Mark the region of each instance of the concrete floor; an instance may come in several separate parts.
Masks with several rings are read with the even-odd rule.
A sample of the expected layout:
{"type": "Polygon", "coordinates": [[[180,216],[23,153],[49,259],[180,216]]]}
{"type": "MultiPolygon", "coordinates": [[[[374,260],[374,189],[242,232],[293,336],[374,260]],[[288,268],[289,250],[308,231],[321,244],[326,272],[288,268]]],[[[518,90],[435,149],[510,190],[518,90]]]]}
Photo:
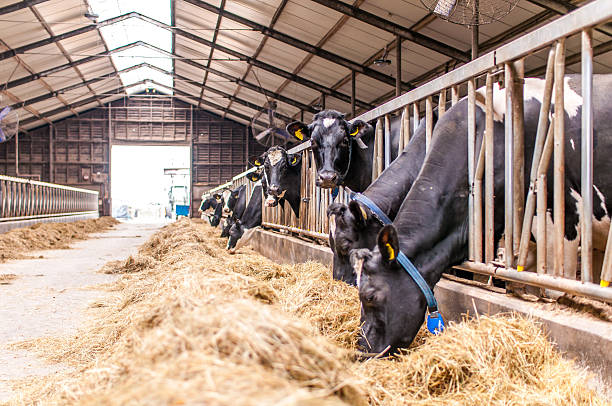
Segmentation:
{"type": "Polygon", "coordinates": [[[11,390],[8,381],[34,375],[45,375],[61,370],[62,365],[49,365],[27,351],[9,350],[6,344],[51,335],[67,335],[75,333],[85,319],[87,307],[90,302],[104,295],[104,291],[90,288],[94,286],[111,281],[117,276],[96,273],[107,261],[123,259],[136,252],[138,247],[163,225],[138,222],[120,223],[111,231],[92,235],[90,239],[74,243],[69,250],[47,250],[30,254],[35,257],[40,255],[44,258],[11,261],[0,265],[0,274],[14,274],[18,277],[9,284],[0,284],[0,402],[11,397],[11,390]]]}

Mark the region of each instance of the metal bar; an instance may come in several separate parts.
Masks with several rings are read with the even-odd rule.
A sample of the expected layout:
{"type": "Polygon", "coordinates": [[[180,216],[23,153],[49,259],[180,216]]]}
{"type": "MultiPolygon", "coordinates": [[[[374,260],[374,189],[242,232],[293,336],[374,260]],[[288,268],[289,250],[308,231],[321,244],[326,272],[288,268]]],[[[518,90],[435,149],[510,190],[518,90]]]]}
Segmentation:
{"type": "Polygon", "coordinates": [[[492,276],[496,278],[512,281],[548,289],[562,291],[612,303],[612,289],[606,289],[591,283],[583,283],[579,281],[561,278],[557,278],[553,276],[528,272],[518,272],[514,269],[509,269],[489,264],[466,262],[454,268],[492,276]]]}
{"type": "Polygon", "coordinates": [[[462,62],[466,62],[470,59],[466,53],[458,49],[449,46],[443,43],[389,21],[375,15],[342,2],[330,0],[312,0],[315,2],[350,16],[356,19],[367,23],[381,29],[400,36],[410,41],[462,62]]]}
{"type": "Polygon", "coordinates": [[[426,151],[430,151],[432,139],[433,133],[433,116],[432,97],[430,96],[426,98],[426,113],[425,117],[426,121],[426,151]]]}
{"type": "Polygon", "coordinates": [[[517,270],[522,271],[526,263],[528,252],[528,247],[531,236],[533,217],[536,205],[535,188],[540,174],[538,170],[542,160],[542,156],[545,144],[548,142],[546,134],[548,125],[553,86],[555,48],[552,46],[549,52],[545,79],[544,92],[542,96],[542,101],[540,109],[532,162],[530,173],[530,186],[527,198],[519,248],[519,252],[517,264],[517,270]]]}
{"type": "Polygon", "coordinates": [[[420,117],[419,112],[419,107],[418,100],[417,102],[413,103],[413,134],[416,133],[417,129],[418,129],[418,125],[420,117]]]}
{"type": "Polygon", "coordinates": [[[488,73],[486,79],[486,88],[485,103],[486,109],[485,136],[485,262],[489,263],[495,258],[494,245],[494,126],[493,103],[493,75],[488,73]]]}
{"type": "Polygon", "coordinates": [[[524,150],[524,117],[523,98],[524,76],[524,60],[520,59],[513,63],[512,68],[514,72],[512,85],[513,87],[512,112],[514,140],[513,154],[514,156],[513,170],[514,182],[514,190],[513,237],[513,252],[518,252],[519,248],[521,234],[523,215],[525,201],[524,188],[525,183],[524,178],[525,157],[524,150]]]}
{"type": "Polygon", "coordinates": [[[441,117],[445,114],[446,108],[446,89],[441,89],[439,96],[438,103],[438,119],[443,118],[441,117]]]}
{"type": "Polygon", "coordinates": [[[554,106],[554,268],[556,276],[564,276],[564,253],[565,219],[565,168],[564,161],[565,157],[564,110],[564,79],[565,67],[564,63],[565,55],[565,39],[560,39],[556,45],[556,49],[554,73],[554,93],[555,91],[554,106]]]}
{"type": "Polygon", "coordinates": [[[458,102],[459,98],[459,90],[457,85],[453,85],[452,87],[451,85],[451,105],[453,106],[458,102]]]}
{"type": "Polygon", "coordinates": [[[545,172],[539,176],[537,180],[537,187],[536,191],[537,203],[537,228],[536,232],[537,252],[537,274],[547,274],[547,186],[546,184],[547,180],[545,172]]]}
{"type": "Polygon", "coordinates": [[[391,130],[390,119],[389,115],[385,115],[384,120],[385,127],[384,130],[384,169],[388,168],[391,162],[391,130]]]}
{"type": "Polygon", "coordinates": [[[402,118],[403,140],[403,144],[404,148],[407,146],[410,140],[410,107],[411,106],[407,105],[403,108],[402,118]]]}
{"type": "Polygon", "coordinates": [[[373,165],[374,174],[373,175],[373,181],[377,178],[383,170],[383,135],[383,122],[381,117],[377,121],[375,137],[375,148],[374,153],[375,165],[373,165]]]}
{"type": "MultiPolygon", "coordinates": [[[[36,215],[27,215],[11,217],[0,217],[0,223],[12,221],[17,221],[33,219],[48,218],[58,217],[65,216],[70,216],[92,214],[98,214],[98,209],[94,210],[86,211],[71,212],[55,213],[36,215]]],[[[66,197],[64,197],[65,202],[66,197]]]]}
{"type": "Polygon", "coordinates": [[[303,229],[284,225],[266,222],[262,222],[262,226],[275,229],[285,230],[291,232],[301,235],[318,239],[322,239],[327,241],[329,237],[329,234],[318,232],[303,229]]]}
{"type": "Polygon", "coordinates": [[[480,144],[474,180],[474,222],[473,220],[474,228],[474,258],[476,262],[483,262],[483,207],[482,202],[483,200],[482,187],[485,165],[484,161],[485,145],[484,136],[480,144]]]}
{"type": "Polygon", "coordinates": [[[475,164],[476,121],[475,112],[476,114],[476,102],[475,79],[471,77],[468,81],[468,107],[467,128],[468,132],[467,137],[468,186],[469,184],[468,207],[468,244],[469,252],[468,257],[471,262],[475,260],[474,252],[475,250],[474,243],[474,225],[474,186],[475,164]]]}
{"type": "Polygon", "coordinates": [[[506,267],[511,268],[514,262],[513,241],[513,223],[514,203],[513,199],[514,183],[513,169],[514,159],[514,133],[512,115],[512,106],[514,85],[512,87],[513,79],[513,71],[510,63],[505,63],[504,68],[505,72],[504,77],[504,82],[506,86],[505,139],[505,183],[504,198],[505,202],[504,209],[505,216],[504,239],[504,249],[505,263],[506,267]]]}
{"type": "Polygon", "coordinates": [[[582,84],[582,96],[583,100],[582,109],[581,157],[581,192],[582,202],[581,225],[581,280],[584,282],[593,282],[592,255],[592,230],[593,196],[593,107],[592,103],[593,97],[593,66],[592,29],[586,29],[582,31],[582,62],[581,66],[582,84]]]}

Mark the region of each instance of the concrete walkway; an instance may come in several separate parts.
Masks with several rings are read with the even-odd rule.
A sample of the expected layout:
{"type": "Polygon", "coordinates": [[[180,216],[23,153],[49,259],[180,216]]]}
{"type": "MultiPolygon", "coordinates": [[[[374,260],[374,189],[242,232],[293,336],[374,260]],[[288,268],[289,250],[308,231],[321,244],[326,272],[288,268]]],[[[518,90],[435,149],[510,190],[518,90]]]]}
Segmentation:
{"type": "Polygon", "coordinates": [[[11,391],[7,381],[33,375],[45,375],[61,370],[62,365],[49,365],[27,351],[14,351],[6,348],[8,343],[52,335],[61,336],[75,333],[86,317],[86,311],[90,302],[103,296],[106,292],[90,288],[113,280],[118,276],[96,273],[107,261],[123,259],[136,252],[138,247],[164,224],[123,223],[108,232],[91,235],[90,239],[74,243],[70,250],[49,250],[31,253],[34,258],[42,254],[43,258],[11,261],[0,265],[0,274],[14,274],[18,277],[9,284],[0,284],[0,402],[11,398],[11,391]]]}

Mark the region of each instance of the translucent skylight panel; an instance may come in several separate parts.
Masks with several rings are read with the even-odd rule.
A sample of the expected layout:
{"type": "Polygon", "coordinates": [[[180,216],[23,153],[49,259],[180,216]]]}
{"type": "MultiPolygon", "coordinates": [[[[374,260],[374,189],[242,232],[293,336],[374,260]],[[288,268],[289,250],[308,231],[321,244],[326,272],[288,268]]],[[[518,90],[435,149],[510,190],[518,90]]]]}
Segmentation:
{"type": "MultiPolygon", "coordinates": [[[[134,42],[141,41],[149,44],[168,52],[172,52],[172,32],[137,18],[128,19],[99,29],[107,47],[111,50],[134,42]]],[[[151,18],[170,25],[171,21],[171,7],[170,0],[90,0],[89,3],[93,13],[98,15],[98,20],[102,21],[131,12],[137,12],[151,18]]],[[[144,46],[136,46],[120,52],[113,53],[111,57],[117,69],[122,70],[143,63],[147,63],[169,72],[173,71],[172,59],[163,53],[144,46]]],[[[143,80],[153,80],[171,88],[155,87],[152,83],[130,87],[127,92],[131,94],[153,87],[164,93],[172,93],[173,81],[172,77],[150,68],[145,67],[121,74],[121,79],[124,85],[128,86],[143,80]]]]}

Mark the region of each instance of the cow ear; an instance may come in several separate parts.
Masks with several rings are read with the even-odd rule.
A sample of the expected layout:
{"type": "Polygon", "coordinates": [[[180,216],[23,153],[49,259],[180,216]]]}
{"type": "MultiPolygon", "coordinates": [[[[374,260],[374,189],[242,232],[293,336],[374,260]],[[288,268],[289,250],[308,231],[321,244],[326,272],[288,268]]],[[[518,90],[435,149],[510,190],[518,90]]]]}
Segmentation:
{"type": "Polygon", "coordinates": [[[349,135],[354,138],[361,138],[365,132],[372,128],[369,124],[361,120],[356,120],[349,124],[349,135]]]}
{"type": "Polygon", "coordinates": [[[368,209],[363,206],[355,201],[349,201],[349,209],[355,220],[355,225],[357,229],[364,229],[371,214],[368,209]]]}
{"type": "Polygon", "coordinates": [[[300,141],[306,140],[310,138],[310,129],[306,125],[299,121],[295,121],[287,125],[286,130],[287,132],[300,141]]]}
{"type": "Polygon", "coordinates": [[[396,260],[398,255],[400,251],[398,238],[397,233],[393,225],[385,225],[381,230],[378,235],[378,247],[382,257],[384,261],[388,262],[392,262],[396,260]]]}
{"type": "Polygon", "coordinates": [[[259,167],[263,165],[267,156],[267,152],[264,152],[257,158],[255,160],[253,164],[255,164],[253,165],[259,167]]]}
{"type": "Polygon", "coordinates": [[[287,160],[290,166],[295,167],[299,165],[301,161],[301,154],[299,153],[295,154],[288,154],[287,156],[287,160]]]}
{"type": "Polygon", "coordinates": [[[252,182],[256,182],[260,180],[261,178],[261,173],[256,171],[252,172],[251,171],[248,175],[247,173],[247,178],[252,182]]]}

